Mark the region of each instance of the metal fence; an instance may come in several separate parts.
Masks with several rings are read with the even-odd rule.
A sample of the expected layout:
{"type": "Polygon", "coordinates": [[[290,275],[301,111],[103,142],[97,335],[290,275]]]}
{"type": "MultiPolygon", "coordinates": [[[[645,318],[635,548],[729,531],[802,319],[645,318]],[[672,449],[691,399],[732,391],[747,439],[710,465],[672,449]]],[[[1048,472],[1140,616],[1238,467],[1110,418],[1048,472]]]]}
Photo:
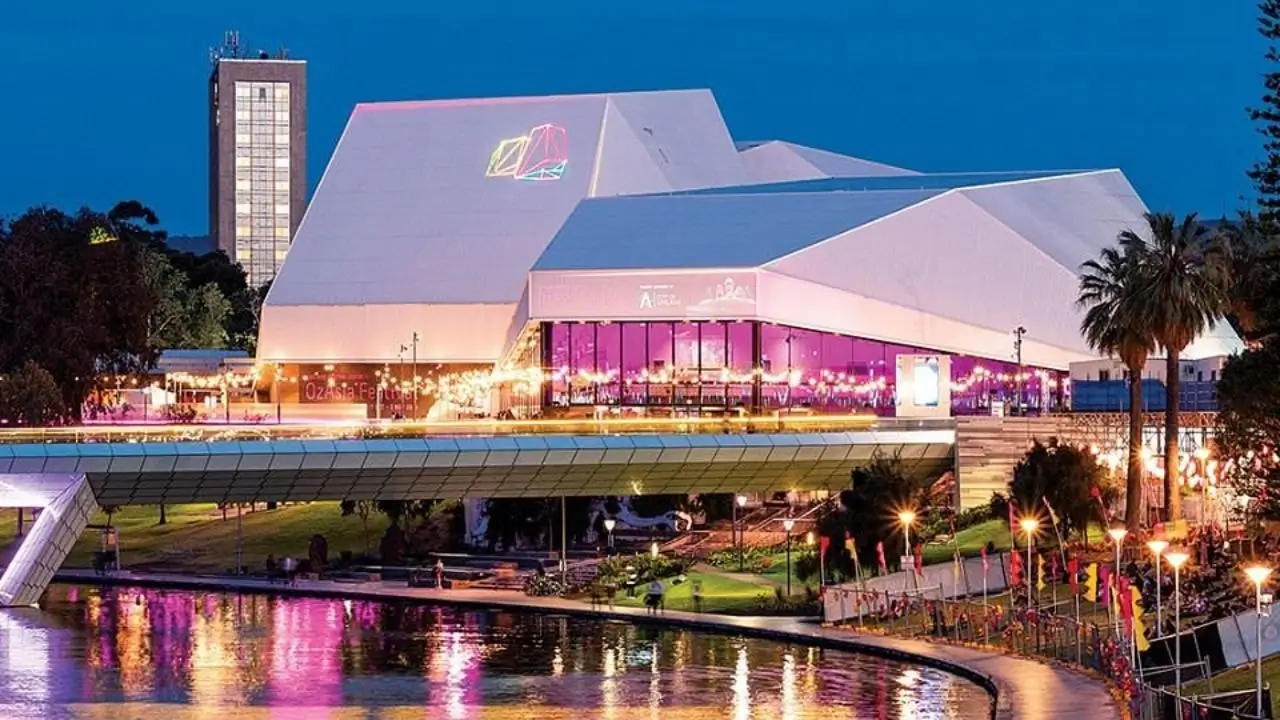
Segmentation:
{"type": "Polygon", "coordinates": [[[891,433],[956,430],[954,419],[906,419],[859,415],[823,415],[779,414],[764,416],[611,418],[503,420],[489,419],[445,421],[352,421],[276,424],[273,412],[265,423],[239,422],[241,409],[232,406],[234,423],[204,425],[197,423],[113,425],[91,425],[51,428],[11,428],[0,426],[0,444],[115,442],[201,442],[234,440],[381,439],[462,436],[669,434],[685,435],[812,434],[856,432],[891,433]]]}
{"type": "MultiPolygon", "coordinates": [[[[900,590],[851,590],[846,586],[835,591],[844,594],[838,601],[845,617],[840,623],[854,628],[913,638],[939,638],[958,643],[986,645],[1007,652],[1076,665],[1104,676],[1129,696],[1133,716],[1142,720],[1271,720],[1270,693],[1264,690],[1262,713],[1256,708],[1255,692],[1213,693],[1211,681],[1208,693],[1178,694],[1167,685],[1174,685],[1175,667],[1142,667],[1119,625],[1078,620],[1077,598],[1068,598],[1055,606],[1019,607],[1020,598],[1003,593],[983,599],[936,599],[943,589],[936,585],[900,590]]],[[[1210,678],[1211,670],[1207,659],[1198,658],[1181,666],[1183,684],[1210,678]]]]}

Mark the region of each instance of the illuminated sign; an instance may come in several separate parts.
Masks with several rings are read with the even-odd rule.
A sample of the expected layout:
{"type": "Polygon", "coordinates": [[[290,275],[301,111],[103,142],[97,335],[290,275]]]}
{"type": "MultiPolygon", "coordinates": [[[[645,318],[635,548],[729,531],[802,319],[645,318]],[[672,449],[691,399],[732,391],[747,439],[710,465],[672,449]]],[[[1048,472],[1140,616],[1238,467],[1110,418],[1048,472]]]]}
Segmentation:
{"type": "Polygon", "coordinates": [[[914,404],[918,407],[935,407],[939,406],[941,377],[937,358],[917,358],[914,367],[914,404]]]}
{"type": "Polygon", "coordinates": [[[491,154],[486,172],[486,177],[509,177],[519,180],[540,181],[561,179],[567,166],[568,142],[565,128],[550,124],[543,124],[533,128],[524,136],[502,140],[491,154]]]}

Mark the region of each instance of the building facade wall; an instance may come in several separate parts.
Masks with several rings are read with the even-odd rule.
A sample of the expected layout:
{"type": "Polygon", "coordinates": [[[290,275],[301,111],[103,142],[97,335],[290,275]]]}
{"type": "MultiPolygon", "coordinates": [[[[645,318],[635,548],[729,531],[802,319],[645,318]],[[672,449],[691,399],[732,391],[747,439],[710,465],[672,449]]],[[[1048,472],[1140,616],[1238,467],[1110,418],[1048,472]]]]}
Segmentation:
{"type": "Polygon", "coordinates": [[[257,287],[275,278],[305,210],[307,194],[306,167],[306,67],[303,61],[272,59],[223,59],[218,61],[210,81],[210,231],[215,239],[215,246],[244,267],[251,286],[257,287]]]}

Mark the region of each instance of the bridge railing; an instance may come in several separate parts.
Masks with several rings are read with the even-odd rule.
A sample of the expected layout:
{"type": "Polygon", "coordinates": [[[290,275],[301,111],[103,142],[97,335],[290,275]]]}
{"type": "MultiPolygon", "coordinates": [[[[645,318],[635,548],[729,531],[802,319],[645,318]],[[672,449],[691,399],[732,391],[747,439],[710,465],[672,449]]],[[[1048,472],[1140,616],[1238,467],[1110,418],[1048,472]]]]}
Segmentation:
{"type": "Polygon", "coordinates": [[[771,415],[746,417],[563,419],[495,420],[488,419],[427,422],[409,421],[252,425],[235,424],[95,425],[43,428],[0,428],[0,444],[92,443],[97,442],[211,442],[279,440],[399,439],[460,436],[596,435],[679,434],[769,434],[860,432],[913,432],[933,430],[955,430],[952,419],[913,419],[885,418],[867,415],[771,415]]]}

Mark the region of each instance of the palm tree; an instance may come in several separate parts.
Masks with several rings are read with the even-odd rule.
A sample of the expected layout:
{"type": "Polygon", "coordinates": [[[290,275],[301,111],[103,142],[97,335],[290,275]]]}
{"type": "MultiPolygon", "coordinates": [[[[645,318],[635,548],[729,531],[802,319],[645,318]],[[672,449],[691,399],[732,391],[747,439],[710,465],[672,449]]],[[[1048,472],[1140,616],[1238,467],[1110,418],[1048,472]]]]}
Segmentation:
{"type": "Polygon", "coordinates": [[[1179,486],[1179,423],[1180,355],[1186,347],[1221,320],[1228,307],[1227,267],[1211,240],[1211,234],[1192,212],[1179,222],[1171,213],[1146,213],[1148,241],[1129,229],[1120,234],[1121,243],[1142,244],[1140,314],[1148,319],[1158,345],[1164,350],[1166,359],[1165,471],[1164,476],[1168,521],[1181,519],[1181,500],[1179,486]]]}
{"type": "Polygon", "coordinates": [[[1279,265],[1271,258],[1280,257],[1280,237],[1269,234],[1256,218],[1245,213],[1237,225],[1230,225],[1224,219],[1219,225],[1218,235],[1219,241],[1215,248],[1222,259],[1230,281],[1227,295],[1228,318],[1245,342],[1257,343],[1276,330],[1266,324],[1270,304],[1274,304],[1275,289],[1280,287],[1280,275],[1276,272],[1279,265]]]}
{"type": "Polygon", "coordinates": [[[1086,311],[1081,326],[1082,333],[1091,348],[1101,353],[1118,357],[1128,370],[1129,390],[1129,433],[1125,512],[1126,524],[1130,530],[1137,530],[1141,524],[1142,481],[1144,472],[1142,457],[1142,372],[1155,345],[1154,333],[1139,309],[1139,296],[1142,290],[1140,273],[1143,243],[1120,236],[1119,246],[1104,249],[1099,258],[1083,263],[1077,304],[1086,311]]]}

